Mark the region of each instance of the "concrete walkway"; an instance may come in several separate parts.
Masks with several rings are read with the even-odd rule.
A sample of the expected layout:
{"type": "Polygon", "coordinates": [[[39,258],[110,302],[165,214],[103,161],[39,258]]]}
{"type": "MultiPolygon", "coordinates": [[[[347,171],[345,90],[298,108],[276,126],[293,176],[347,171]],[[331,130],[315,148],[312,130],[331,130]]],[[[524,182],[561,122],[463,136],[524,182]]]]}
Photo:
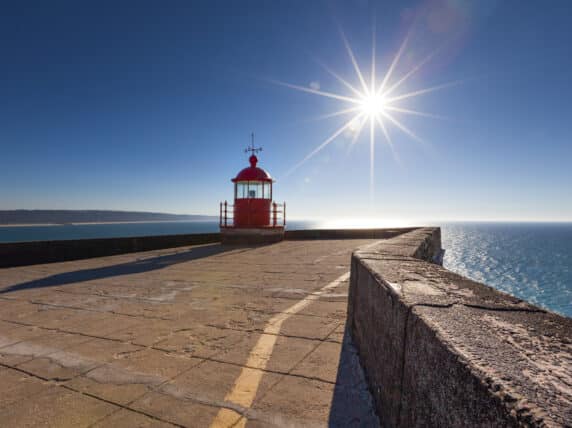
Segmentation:
{"type": "Polygon", "coordinates": [[[359,246],[371,244],[372,240],[332,240],[324,241],[287,241],[269,246],[250,248],[229,248],[217,244],[0,270],[0,420],[3,426],[116,426],[139,427],[190,426],[374,426],[378,424],[354,349],[345,332],[350,253],[359,246]]]}

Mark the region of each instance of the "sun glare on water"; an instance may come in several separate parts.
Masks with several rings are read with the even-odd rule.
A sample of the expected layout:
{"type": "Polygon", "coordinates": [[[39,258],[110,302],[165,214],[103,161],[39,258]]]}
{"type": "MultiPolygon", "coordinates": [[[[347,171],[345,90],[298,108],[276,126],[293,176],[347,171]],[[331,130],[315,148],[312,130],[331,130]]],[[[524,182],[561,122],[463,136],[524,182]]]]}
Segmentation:
{"type": "Polygon", "coordinates": [[[342,38],[348,55],[357,77],[358,84],[352,84],[326,65],[321,64],[323,68],[339,82],[348,89],[349,94],[334,93],[322,90],[317,85],[313,84],[309,87],[277,81],[272,82],[300,91],[336,100],[346,104],[345,108],[319,117],[323,119],[338,116],[344,116],[351,115],[349,119],[339,128],[307,154],[304,158],[290,169],[285,175],[290,174],[326,147],[347,129],[353,133],[350,148],[357,143],[362,132],[365,127],[369,128],[370,174],[370,197],[373,201],[374,189],[375,143],[379,139],[387,144],[396,157],[396,154],[390,132],[390,128],[395,128],[413,140],[423,143],[422,139],[398,119],[399,115],[410,115],[434,118],[442,118],[432,114],[408,108],[401,104],[409,99],[461,83],[459,81],[451,82],[403,93],[399,91],[403,84],[423,67],[438,51],[433,52],[411,68],[408,72],[397,78],[393,76],[396,67],[406,48],[409,38],[409,34],[404,40],[385,73],[377,79],[376,70],[376,60],[375,29],[373,29],[371,71],[369,81],[365,79],[364,75],[346,38],[342,32],[342,38]]]}
{"type": "Polygon", "coordinates": [[[416,223],[415,221],[395,218],[353,218],[343,218],[324,220],[319,223],[321,228],[328,229],[351,229],[384,228],[398,228],[418,226],[419,224],[423,224],[423,222],[416,223]]]}

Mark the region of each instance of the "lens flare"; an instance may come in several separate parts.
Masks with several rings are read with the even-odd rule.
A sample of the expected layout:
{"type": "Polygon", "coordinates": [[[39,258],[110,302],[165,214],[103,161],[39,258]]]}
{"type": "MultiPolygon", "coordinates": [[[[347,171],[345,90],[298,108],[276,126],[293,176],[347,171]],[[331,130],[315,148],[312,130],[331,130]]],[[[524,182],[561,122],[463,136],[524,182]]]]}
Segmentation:
{"type": "Polygon", "coordinates": [[[344,46],[357,77],[357,85],[349,82],[322,62],[318,62],[328,74],[349,89],[350,95],[339,94],[314,88],[278,81],[272,82],[295,90],[332,99],[346,103],[346,108],[322,116],[317,119],[322,119],[352,114],[351,118],[340,128],[310,151],[305,157],[291,168],[285,175],[290,174],[320,152],[345,131],[349,129],[353,134],[349,150],[356,144],[365,124],[369,121],[370,169],[370,194],[373,201],[374,189],[374,159],[376,138],[382,137],[398,161],[396,151],[388,129],[390,125],[414,140],[423,144],[423,140],[397,118],[399,114],[441,119],[444,117],[396,105],[399,102],[453,86],[461,83],[460,81],[450,82],[419,89],[405,93],[399,93],[399,89],[405,81],[420,70],[436,55],[441,48],[434,51],[400,77],[392,79],[393,75],[410,39],[411,32],[405,37],[384,75],[379,78],[376,75],[376,58],[375,25],[372,34],[372,45],[371,76],[367,81],[364,76],[352,49],[344,34],[340,31],[344,46]],[[381,131],[376,135],[375,131],[378,126],[381,131]]]}

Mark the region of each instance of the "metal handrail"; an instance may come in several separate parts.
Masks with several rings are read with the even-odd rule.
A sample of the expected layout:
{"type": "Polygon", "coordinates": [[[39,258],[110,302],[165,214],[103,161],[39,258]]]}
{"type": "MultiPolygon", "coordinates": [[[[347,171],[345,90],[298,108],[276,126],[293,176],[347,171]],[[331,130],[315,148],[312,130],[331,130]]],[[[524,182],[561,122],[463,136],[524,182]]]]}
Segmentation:
{"type": "MultiPolygon", "coordinates": [[[[286,227],[286,203],[284,202],[280,204],[272,201],[270,211],[270,223],[266,226],[277,227],[286,227]]],[[[230,204],[226,201],[220,202],[219,217],[219,227],[234,227],[234,205],[230,204]]]]}

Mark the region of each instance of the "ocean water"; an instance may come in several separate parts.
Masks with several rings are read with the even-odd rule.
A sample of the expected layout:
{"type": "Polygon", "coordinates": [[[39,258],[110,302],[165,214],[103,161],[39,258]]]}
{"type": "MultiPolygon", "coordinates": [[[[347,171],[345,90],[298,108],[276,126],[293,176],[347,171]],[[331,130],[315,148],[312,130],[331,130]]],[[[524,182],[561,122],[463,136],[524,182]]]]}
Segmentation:
{"type": "MultiPolygon", "coordinates": [[[[446,250],[444,261],[444,266],[453,271],[496,288],[533,303],[572,318],[572,223],[453,223],[442,225],[443,246],[446,250]]],[[[0,227],[0,242],[142,236],[218,232],[218,221],[189,221],[180,222],[105,224],[93,224],[48,226],[0,227]]],[[[292,230],[322,227],[320,223],[311,221],[290,221],[287,227],[292,230]]]]}
{"type": "Polygon", "coordinates": [[[442,236],[443,246],[446,250],[443,266],[453,271],[540,306],[572,318],[572,223],[475,223],[473,224],[447,224],[442,227],[442,236]]]}
{"type": "Polygon", "coordinates": [[[65,240],[99,238],[146,236],[180,234],[218,232],[218,221],[183,221],[179,222],[157,222],[90,224],[70,224],[47,226],[22,226],[0,227],[0,242],[13,242],[55,240],[65,240]]]}

